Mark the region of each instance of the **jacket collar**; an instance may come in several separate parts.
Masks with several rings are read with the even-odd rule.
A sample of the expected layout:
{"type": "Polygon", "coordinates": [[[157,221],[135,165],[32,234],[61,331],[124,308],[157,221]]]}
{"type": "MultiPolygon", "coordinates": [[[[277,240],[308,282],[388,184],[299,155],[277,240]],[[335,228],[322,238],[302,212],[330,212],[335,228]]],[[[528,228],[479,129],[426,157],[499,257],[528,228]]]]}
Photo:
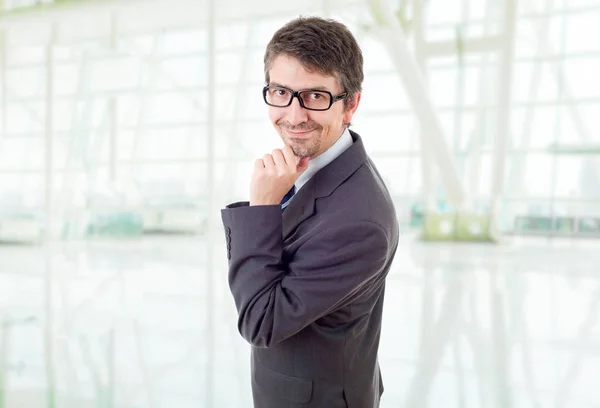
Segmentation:
{"type": "Polygon", "coordinates": [[[283,234],[284,238],[297,228],[298,225],[310,217],[315,213],[316,201],[319,198],[329,196],[347,179],[360,167],[364,164],[367,159],[367,155],[361,138],[358,134],[350,130],[353,141],[352,145],[333,161],[321,169],[300,189],[283,214],[283,234]]]}

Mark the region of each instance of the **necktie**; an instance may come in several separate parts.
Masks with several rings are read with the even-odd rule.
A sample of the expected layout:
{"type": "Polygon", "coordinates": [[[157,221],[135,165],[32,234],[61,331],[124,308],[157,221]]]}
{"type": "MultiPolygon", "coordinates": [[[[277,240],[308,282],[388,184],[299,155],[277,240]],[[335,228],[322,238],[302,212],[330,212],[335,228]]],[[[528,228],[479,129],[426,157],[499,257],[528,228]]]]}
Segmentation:
{"type": "Polygon", "coordinates": [[[281,202],[282,211],[283,213],[288,205],[289,205],[290,201],[294,195],[295,193],[295,185],[293,185],[291,189],[289,191],[283,198],[281,202]]]}

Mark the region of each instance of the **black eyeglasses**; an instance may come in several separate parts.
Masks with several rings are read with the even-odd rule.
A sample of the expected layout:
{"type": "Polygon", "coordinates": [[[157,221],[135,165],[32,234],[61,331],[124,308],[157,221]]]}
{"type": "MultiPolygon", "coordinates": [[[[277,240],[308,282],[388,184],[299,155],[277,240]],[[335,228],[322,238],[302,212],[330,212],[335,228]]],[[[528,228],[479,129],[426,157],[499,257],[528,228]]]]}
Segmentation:
{"type": "Polygon", "coordinates": [[[265,86],[263,89],[263,96],[266,104],[276,107],[286,107],[291,105],[294,97],[297,97],[301,106],[306,109],[316,111],[324,111],[329,109],[334,103],[347,97],[349,95],[345,92],[336,96],[327,91],[317,90],[306,90],[294,91],[287,88],[276,86],[265,86]]]}

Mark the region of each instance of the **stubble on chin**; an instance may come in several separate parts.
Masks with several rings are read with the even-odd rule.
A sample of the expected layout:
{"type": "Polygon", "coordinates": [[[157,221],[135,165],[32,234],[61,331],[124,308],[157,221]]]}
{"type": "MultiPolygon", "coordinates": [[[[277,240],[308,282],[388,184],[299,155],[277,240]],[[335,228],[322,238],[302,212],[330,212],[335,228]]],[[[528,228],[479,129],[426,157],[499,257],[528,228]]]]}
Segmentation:
{"type": "Polygon", "coordinates": [[[309,158],[313,156],[314,155],[310,152],[302,151],[298,151],[297,149],[293,149],[295,156],[299,158],[300,159],[307,157],[309,158]]]}
{"type": "Polygon", "coordinates": [[[283,140],[285,144],[290,146],[295,156],[299,158],[303,158],[305,157],[310,158],[314,156],[318,150],[319,146],[318,140],[312,143],[308,144],[304,144],[300,146],[293,142],[283,140]]]}
{"type": "Polygon", "coordinates": [[[316,154],[320,147],[320,134],[321,129],[317,129],[319,137],[318,135],[317,139],[305,140],[298,139],[298,141],[294,141],[286,131],[287,128],[278,123],[277,122],[276,128],[282,140],[285,145],[290,146],[295,156],[300,159],[305,157],[310,158],[316,154]]]}

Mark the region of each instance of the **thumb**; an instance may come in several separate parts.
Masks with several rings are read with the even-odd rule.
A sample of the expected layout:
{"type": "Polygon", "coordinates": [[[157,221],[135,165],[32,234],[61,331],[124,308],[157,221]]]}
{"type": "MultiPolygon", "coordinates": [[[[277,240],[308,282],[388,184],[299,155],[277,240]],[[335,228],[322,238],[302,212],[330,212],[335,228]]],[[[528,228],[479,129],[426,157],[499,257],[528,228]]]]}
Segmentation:
{"type": "Polygon", "coordinates": [[[297,165],[297,173],[303,173],[308,167],[309,159],[308,157],[304,157],[300,159],[297,165]]]}

